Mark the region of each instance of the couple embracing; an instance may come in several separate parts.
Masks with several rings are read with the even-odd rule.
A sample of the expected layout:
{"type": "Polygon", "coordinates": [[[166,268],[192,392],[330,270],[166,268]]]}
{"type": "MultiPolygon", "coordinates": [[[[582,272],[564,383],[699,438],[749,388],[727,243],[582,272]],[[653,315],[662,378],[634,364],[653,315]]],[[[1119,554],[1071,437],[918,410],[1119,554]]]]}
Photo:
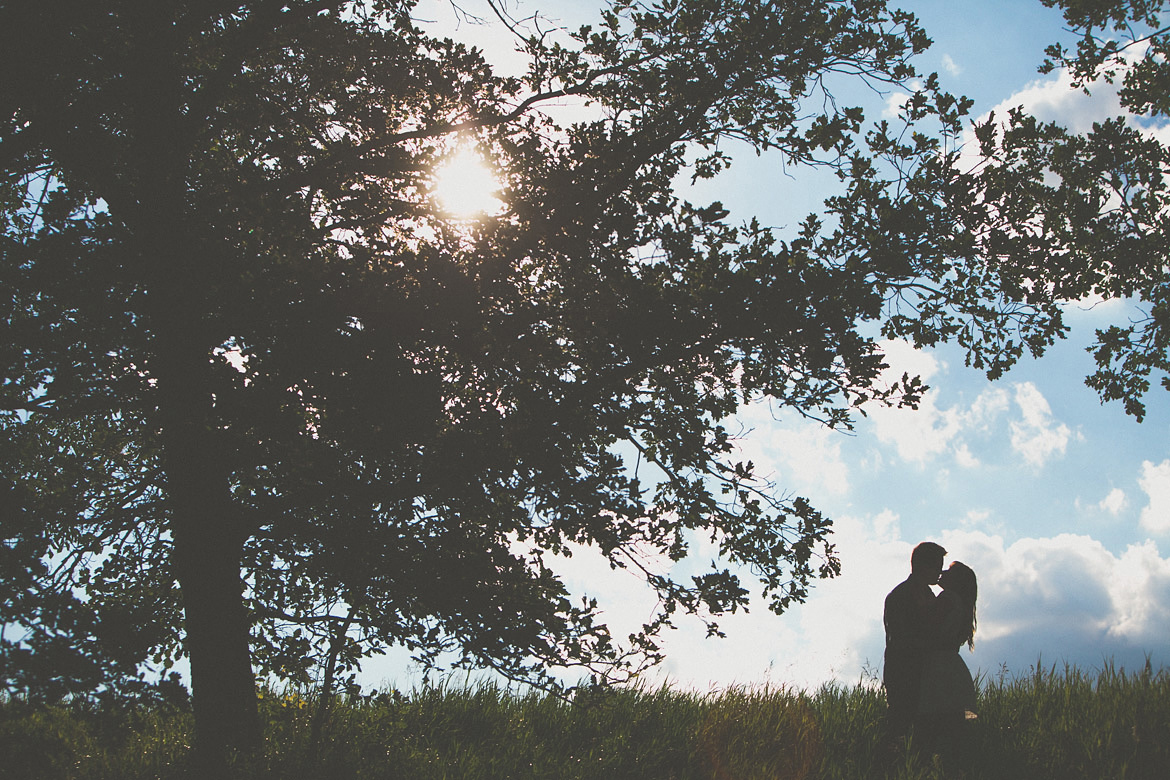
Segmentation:
{"type": "Polygon", "coordinates": [[[977,582],[974,571],[956,560],[944,571],[945,549],[933,542],[923,542],[913,549],[910,576],[891,591],[885,600],[884,615],[886,642],[883,682],[886,690],[888,727],[892,738],[906,737],[913,725],[923,730],[921,737],[938,738],[955,733],[976,706],[974,685],[970,672],[958,653],[963,643],[972,648],[976,621],[977,582]],[[942,589],[936,596],[933,588],[936,584],[942,589]]]}

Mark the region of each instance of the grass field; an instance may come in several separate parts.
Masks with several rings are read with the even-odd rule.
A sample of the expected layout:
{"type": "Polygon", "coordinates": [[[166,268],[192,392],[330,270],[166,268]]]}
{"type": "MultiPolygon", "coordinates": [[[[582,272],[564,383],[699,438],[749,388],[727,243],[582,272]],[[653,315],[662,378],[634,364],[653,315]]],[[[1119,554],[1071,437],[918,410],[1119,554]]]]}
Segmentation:
{"type": "MultiPolygon", "coordinates": [[[[968,722],[959,745],[941,758],[887,745],[883,735],[884,697],[873,685],[828,685],[814,692],[767,688],[738,688],[701,694],[666,689],[583,689],[570,702],[540,693],[510,690],[490,685],[438,685],[404,694],[392,691],[337,701],[325,721],[318,744],[311,739],[317,702],[311,694],[263,691],[260,705],[267,724],[265,767],[255,775],[276,780],[288,778],[451,780],[458,778],[648,779],[951,778],[1086,780],[1170,777],[1170,671],[1146,669],[1130,673],[1110,667],[1098,672],[1037,667],[1025,675],[980,681],[980,718],[968,722]]],[[[17,700],[0,701],[0,777],[25,780],[187,778],[191,716],[183,704],[142,706],[81,704],[37,708],[17,700]]]]}

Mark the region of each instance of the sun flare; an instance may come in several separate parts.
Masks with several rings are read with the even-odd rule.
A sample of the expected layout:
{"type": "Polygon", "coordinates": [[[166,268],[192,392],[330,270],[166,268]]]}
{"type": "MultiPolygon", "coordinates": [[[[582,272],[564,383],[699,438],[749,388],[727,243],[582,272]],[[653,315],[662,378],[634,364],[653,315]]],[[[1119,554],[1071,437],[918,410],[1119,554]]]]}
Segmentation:
{"type": "Polygon", "coordinates": [[[468,149],[457,152],[442,163],[435,173],[434,194],[443,210],[457,219],[471,219],[487,214],[498,213],[504,205],[496,196],[500,185],[491,167],[478,152],[468,149]]]}

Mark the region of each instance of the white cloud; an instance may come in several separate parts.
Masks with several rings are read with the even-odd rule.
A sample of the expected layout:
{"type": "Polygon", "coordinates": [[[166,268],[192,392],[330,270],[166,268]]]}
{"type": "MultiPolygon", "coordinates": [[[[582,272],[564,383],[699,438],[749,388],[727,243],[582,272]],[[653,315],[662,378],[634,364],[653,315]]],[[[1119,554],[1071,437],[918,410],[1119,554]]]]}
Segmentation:
{"type": "Polygon", "coordinates": [[[888,542],[897,541],[900,535],[900,517],[895,513],[887,509],[880,512],[873,520],[873,526],[874,536],[877,541],[888,542]]]}
{"type": "Polygon", "coordinates": [[[1124,113],[1119,100],[1116,85],[1098,84],[1093,87],[1090,95],[1072,87],[1070,77],[1066,71],[1061,71],[1056,77],[1035,81],[1000,104],[995,110],[997,116],[1005,118],[1011,109],[1021,105],[1040,120],[1062,124],[1072,132],[1081,133],[1091,130],[1094,122],[1124,113]]]}
{"type": "MultiPolygon", "coordinates": [[[[770,443],[783,465],[782,477],[786,474],[791,474],[800,486],[820,486],[835,494],[845,494],[848,490],[848,479],[847,468],[841,457],[840,439],[842,434],[817,423],[810,423],[798,429],[779,429],[771,437],[770,443]]],[[[790,481],[785,477],[786,484],[790,481]]]]}
{"type": "MultiPolygon", "coordinates": [[[[1039,659],[1047,664],[1068,662],[1088,671],[1109,660],[1130,669],[1141,665],[1148,653],[1156,666],[1170,662],[1165,638],[1170,635],[1170,559],[1162,557],[1153,541],[1132,545],[1117,555],[1089,536],[1066,534],[1043,538],[1021,538],[1011,543],[978,527],[988,519],[988,512],[971,511],[958,528],[940,531],[935,538],[948,549],[948,560],[960,560],[973,567],[979,579],[978,628],[974,653],[962,652],[971,670],[993,675],[1004,665],[1012,673],[1023,673],[1039,659]]],[[[900,540],[898,515],[886,509],[873,517],[839,517],[835,535],[844,565],[841,577],[817,584],[807,603],[778,618],[760,606],[727,622],[728,640],[703,640],[700,629],[686,627],[669,635],[669,677],[675,683],[701,689],[738,682],[784,682],[811,689],[832,678],[851,685],[867,671],[880,674],[883,639],[881,617],[884,595],[908,574],[911,549],[920,540],[900,540]]]]}
{"type": "MultiPolygon", "coordinates": [[[[977,529],[989,513],[972,511],[961,528],[941,531],[935,538],[948,549],[948,560],[962,560],[975,570],[979,579],[978,629],[974,654],[962,653],[970,668],[993,674],[1005,664],[1012,673],[1023,673],[1040,658],[1045,664],[1070,662],[1088,671],[1110,660],[1132,670],[1150,653],[1155,664],[1170,662],[1164,638],[1170,634],[1170,563],[1150,540],[1115,555],[1090,536],[1066,534],[1045,538],[1023,538],[1007,545],[1003,537],[977,529]]],[[[883,636],[881,617],[884,595],[908,574],[910,553],[915,542],[898,539],[899,516],[887,510],[872,517],[842,517],[836,522],[844,572],[839,578],[818,583],[807,603],[778,618],[760,607],[729,622],[727,641],[703,641],[698,630],[671,633],[670,677],[676,682],[698,688],[740,682],[780,681],[812,689],[830,678],[853,684],[866,671],[880,673],[883,636]]]]}
{"type": "Polygon", "coordinates": [[[983,390],[971,406],[967,418],[969,425],[972,429],[985,431],[990,429],[995,421],[1008,410],[1010,403],[1010,395],[1006,389],[1001,387],[996,387],[983,390]]]}
{"type": "Polygon", "coordinates": [[[923,398],[917,410],[901,409],[876,409],[871,414],[876,435],[880,441],[893,444],[902,459],[923,466],[947,451],[962,428],[961,415],[956,408],[941,409],[937,404],[937,394],[929,391],[923,398]]]}
{"type": "MultiPolygon", "coordinates": [[[[986,511],[970,511],[959,528],[940,531],[935,538],[948,549],[948,560],[962,560],[975,570],[979,579],[978,628],[974,653],[962,652],[971,669],[993,675],[1004,665],[1013,673],[1023,673],[1040,658],[1046,664],[1067,662],[1089,671],[1110,660],[1132,670],[1150,654],[1155,665],[1170,662],[1165,637],[1170,635],[1170,560],[1162,557],[1153,541],[1131,546],[1115,555],[1099,541],[1083,535],[1062,534],[1054,537],[1019,539],[1009,544],[1003,537],[979,529],[990,518],[986,511]]],[[[704,640],[696,627],[684,628],[668,636],[670,657],[666,671],[673,683],[700,689],[733,683],[783,682],[811,689],[832,678],[851,685],[867,672],[879,674],[884,640],[881,618],[884,595],[908,574],[911,549],[919,540],[900,540],[898,514],[885,510],[871,517],[839,517],[835,533],[844,567],[841,577],[818,583],[806,603],[777,618],[760,605],[726,623],[727,640],[704,640]]]]}
{"type": "Polygon", "coordinates": [[[1142,642],[1163,643],[1170,628],[1170,560],[1162,559],[1154,542],[1147,540],[1144,544],[1130,546],[1120,559],[1113,589],[1117,618],[1110,627],[1110,635],[1142,642]]]}
{"type": "MultiPolygon", "coordinates": [[[[1062,68],[1049,77],[1031,82],[994,107],[991,111],[999,122],[1005,122],[1013,109],[1020,107],[1044,122],[1052,122],[1063,126],[1073,133],[1082,134],[1091,131],[1095,123],[1120,116],[1127,116],[1132,125],[1165,144],[1170,142],[1170,123],[1151,124],[1147,121],[1138,122],[1121,104],[1119,92],[1123,82],[1121,73],[1110,84],[1101,79],[1089,85],[1089,95],[1083,89],[1072,87],[1072,78],[1068,71],[1062,68]]],[[[1134,47],[1125,54],[1129,62],[1136,63],[1146,54],[1142,47],[1134,47]]],[[[971,150],[976,147],[973,131],[968,130],[964,137],[971,150]]],[[[969,157],[967,161],[974,161],[975,157],[969,157]]]]}
{"type": "Polygon", "coordinates": [[[959,66],[949,54],[944,54],[942,58],[942,65],[945,71],[953,76],[958,76],[963,72],[963,68],[959,66]]]}
{"type": "Polygon", "coordinates": [[[882,112],[882,117],[888,119],[893,119],[898,117],[909,98],[907,93],[896,92],[887,96],[884,108],[882,112]]]}
{"type": "Polygon", "coordinates": [[[1140,518],[1141,527],[1153,534],[1165,534],[1170,532],[1170,460],[1165,460],[1156,465],[1149,461],[1143,461],[1139,485],[1148,496],[1149,502],[1142,510],[1140,518]]]}
{"type": "Polygon", "coordinates": [[[765,404],[756,404],[740,411],[739,420],[755,430],[740,442],[740,457],[750,460],[755,464],[758,475],[776,480],[782,484],[784,489],[808,493],[824,490],[836,495],[843,495],[849,491],[848,469],[842,457],[841,446],[843,434],[815,421],[800,420],[792,425],[782,425],[772,419],[765,404]]]}
{"type": "MultiPolygon", "coordinates": [[[[903,460],[924,464],[945,451],[960,429],[959,414],[953,409],[940,409],[937,404],[937,393],[932,390],[924,394],[916,410],[881,407],[874,407],[868,411],[879,441],[893,444],[903,460]]],[[[884,372],[884,380],[891,383],[900,379],[903,374],[920,377],[927,382],[943,368],[931,353],[916,349],[908,342],[901,340],[882,341],[879,346],[884,353],[889,366],[884,372]]]]}
{"type": "Polygon", "coordinates": [[[898,380],[905,373],[911,376],[918,376],[927,381],[945,367],[932,353],[916,348],[911,342],[901,339],[881,340],[878,344],[879,349],[884,355],[888,366],[883,372],[883,378],[890,382],[898,380]]]}
{"type": "MultiPolygon", "coordinates": [[[[1065,68],[1055,70],[1051,76],[1033,81],[1003,101],[993,109],[996,116],[1005,119],[1011,109],[1020,106],[1040,120],[1060,124],[1076,133],[1090,132],[1095,122],[1129,113],[1121,104],[1119,93],[1123,81],[1120,73],[1112,84],[1100,79],[1090,84],[1088,94],[1082,89],[1073,87],[1071,74],[1065,68]]],[[[1135,63],[1144,56],[1144,50],[1134,46],[1126,55],[1130,63],[1135,63]]]]}
{"type": "Polygon", "coordinates": [[[973,509],[968,511],[964,517],[960,521],[962,526],[966,528],[973,527],[986,527],[987,522],[991,515],[990,511],[984,510],[973,509]]]}
{"type": "Polygon", "coordinates": [[[726,634],[724,638],[707,637],[704,628],[696,620],[684,617],[676,621],[677,628],[663,635],[661,644],[666,654],[665,662],[647,673],[646,677],[656,683],[668,683],[673,687],[704,692],[735,685],[756,685],[791,681],[790,668],[779,649],[801,644],[797,625],[784,622],[759,603],[748,612],[742,611],[719,620],[720,629],[726,634]]]}
{"type": "MultiPolygon", "coordinates": [[[[1089,85],[1089,95],[1082,89],[1073,87],[1071,77],[1067,70],[1059,69],[1052,77],[1034,81],[1001,102],[976,122],[981,124],[993,115],[1000,130],[1007,126],[1011,112],[1019,107],[1043,122],[1051,122],[1064,127],[1074,134],[1087,134],[1098,123],[1121,116],[1126,118],[1129,125],[1164,145],[1170,145],[1170,122],[1135,117],[1122,106],[1119,95],[1124,74],[1118,74],[1113,83],[1098,81],[1089,85]]],[[[1081,324],[1094,319],[1111,323],[1135,311],[1134,302],[1121,299],[1104,299],[1101,293],[1090,291],[1080,300],[1061,302],[1071,324],[1081,324]]],[[[983,163],[972,126],[964,131],[957,168],[966,171],[977,170],[983,163]]],[[[1125,54],[1131,64],[1145,55],[1144,48],[1134,47],[1125,54]]],[[[1117,207],[1121,200],[1115,196],[1106,202],[1106,208],[1117,207]]],[[[1055,181],[1055,174],[1049,171],[1046,176],[1055,181]]]]}
{"type": "MultiPolygon", "coordinates": [[[[1170,663],[1170,559],[1164,558],[1153,541],[1131,545],[1117,555],[1089,536],[1068,534],[1044,538],[1020,538],[1009,544],[1003,537],[972,527],[988,520],[988,512],[971,511],[958,529],[941,530],[933,537],[948,550],[948,560],[960,560],[973,567],[979,580],[978,627],[974,653],[961,652],[971,671],[992,676],[1005,665],[1011,674],[1025,673],[1036,661],[1061,666],[1067,662],[1089,671],[1109,660],[1132,671],[1149,656],[1156,667],[1170,663]]],[[[683,617],[662,637],[668,660],[647,674],[648,679],[702,692],[732,685],[784,684],[812,690],[833,679],[847,685],[880,677],[884,639],[881,615],[885,594],[908,574],[911,549],[920,540],[902,541],[898,514],[886,509],[872,516],[843,516],[837,519],[835,537],[844,567],[840,577],[817,582],[807,602],[777,617],[756,597],[751,609],[719,620],[727,639],[706,638],[700,622],[683,617]]],[[[607,618],[619,630],[646,618],[653,605],[651,591],[626,572],[612,572],[600,556],[583,548],[567,563],[570,588],[583,588],[598,596],[607,618]]],[[[406,658],[398,652],[398,671],[379,661],[364,673],[367,682],[403,681],[406,658]]]]}
{"type": "Polygon", "coordinates": [[[951,535],[945,543],[954,558],[961,559],[976,571],[980,582],[980,634],[990,640],[1010,635],[1035,633],[1042,627],[1073,624],[1095,631],[1105,628],[1111,602],[1106,584],[1112,557],[1098,541],[1066,534],[1046,539],[1025,538],[1005,547],[1001,536],[989,536],[977,531],[951,535]]]}
{"type": "Polygon", "coordinates": [[[1128,505],[1128,499],[1124,491],[1119,488],[1114,488],[1110,492],[1104,499],[1097,504],[1098,508],[1114,516],[1118,516],[1128,505]]]}
{"type": "Polygon", "coordinates": [[[979,466],[981,462],[971,452],[967,443],[960,443],[955,450],[955,457],[958,464],[965,468],[975,468],[979,466]]]}
{"type": "Polygon", "coordinates": [[[972,530],[946,532],[941,539],[953,559],[963,560],[975,570],[979,579],[978,628],[974,661],[985,670],[995,670],[1005,663],[1011,671],[1021,672],[1041,657],[1048,663],[1065,661],[1090,669],[1110,659],[1129,668],[1142,663],[1147,653],[1155,655],[1155,664],[1167,662],[1165,637],[1170,633],[1170,561],[1162,557],[1152,541],[1130,546],[1118,556],[1110,551],[1099,541],[1083,535],[1064,534],[1047,538],[1021,538],[1006,546],[1003,537],[972,530]]]}
{"type": "Polygon", "coordinates": [[[1042,467],[1052,456],[1064,454],[1072,434],[1068,426],[1053,419],[1049,404],[1037,387],[1031,381],[1015,385],[1015,400],[1023,418],[1010,423],[1011,442],[1013,449],[1019,453],[1033,466],[1042,467]]]}
{"type": "Polygon", "coordinates": [[[687,620],[678,620],[679,629],[665,636],[668,659],[655,677],[682,688],[701,690],[734,684],[776,683],[811,689],[834,679],[850,684],[860,681],[864,670],[880,672],[883,648],[882,609],[885,594],[908,574],[911,545],[899,539],[899,515],[886,509],[871,517],[836,517],[834,538],[844,569],[838,578],[817,581],[806,604],[796,605],[780,617],[769,611],[761,599],[756,598],[750,611],[719,621],[727,639],[705,639],[701,626],[687,620]]]}
{"type": "MultiPolygon", "coordinates": [[[[883,118],[892,119],[898,117],[907,101],[911,98],[911,94],[907,92],[893,92],[887,96],[885,107],[882,114],[883,118]]],[[[922,89],[923,85],[921,81],[915,80],[908,85],[910,89],[916,91],[922,89]]]]}
{"type": "MultiPolygon", "coordinates": [[[[932,389],[924,394],[917,410],[878,407],[868,410],[878,441],[892,444],[903,460],[922,466],[950,453],[960,467],[971,469],[981,465],[967,438],[975,434],[986,435],[994,432],[1014,401],[1020,416],[1009,425],[1012,447],[1032,465],[1041,466],[1054,456],[1064,452],[1073,433],[1067,426],[1054,419],[1047,401],[1033,383],[1014,384],[1014,394],[1004,387],[986,386],[970,405],[940,406],[938,393],[932,389]]],[[[932,376],[945,372],[946,367],[931,354],[914,348],[905,341],[888,341],[880,343],[890,367],[885,372],[885,380],[892,383],[904,373],[921,376],[929,385],[932,376]]]]}

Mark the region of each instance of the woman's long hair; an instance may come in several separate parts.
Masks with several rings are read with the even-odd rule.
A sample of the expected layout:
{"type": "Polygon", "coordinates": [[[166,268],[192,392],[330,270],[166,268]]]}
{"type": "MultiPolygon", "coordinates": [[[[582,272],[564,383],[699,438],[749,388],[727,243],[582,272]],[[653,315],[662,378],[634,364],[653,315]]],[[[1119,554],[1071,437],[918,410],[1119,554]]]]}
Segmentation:
{"type": "Polygon", "coordinates": [[[956,561],[951,564],[948,570],[950,574],[947,589],[951,590],[958,594],[970,611],[969,620],[969,625],[965,627],[963,639],[971,650],[975,644],[973,639],[977,623],[976,614],[976,605],[978,589],[976,576],[972,569],[961,562],[956,561]]]}

